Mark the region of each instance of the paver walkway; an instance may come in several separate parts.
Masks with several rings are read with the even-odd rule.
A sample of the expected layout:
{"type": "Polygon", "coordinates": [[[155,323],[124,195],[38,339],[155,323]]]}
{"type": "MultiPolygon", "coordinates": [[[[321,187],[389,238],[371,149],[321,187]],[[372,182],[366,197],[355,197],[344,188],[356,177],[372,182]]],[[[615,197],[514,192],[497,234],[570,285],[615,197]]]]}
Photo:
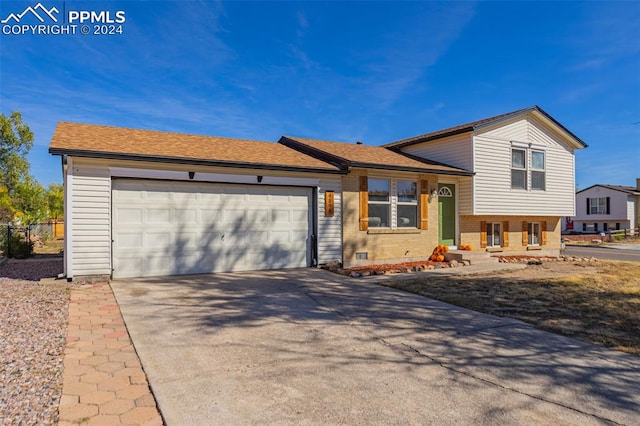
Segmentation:
{"type": "Polygon", "coordinates": [[[150,391],[146,377],[131,341],[118,306],[109,285],[104,283],[71,288],[67,342],[64,358],[63,388],[59,414],[61,426],[82,424],[91,425],[162,425],[163,421],[157,409],[156,402],[150,391]]]}

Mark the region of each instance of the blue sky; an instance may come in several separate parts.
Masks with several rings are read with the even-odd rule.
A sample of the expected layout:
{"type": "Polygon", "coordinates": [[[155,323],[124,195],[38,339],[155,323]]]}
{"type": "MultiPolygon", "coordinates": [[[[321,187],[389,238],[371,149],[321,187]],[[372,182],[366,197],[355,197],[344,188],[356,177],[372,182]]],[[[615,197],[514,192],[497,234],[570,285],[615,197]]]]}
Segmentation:
{"type": "MultiPolygon", "coordinates": [[[[376,145],[538,104],[591,146],[577,153],[576,183],[581,189],[596,183],[633,185],[640,174],[640,2],[331,2],[91,1],[41,1],[45,7],[69,10],[123,10],[126,14],[122,35],[0,35],[0,112],[20,111],[35,133],[35,145],[29,157],[35,177],[44,184],[62,181],[60,159],[46,153],[57,121],[70,121],[272,141],[284,134],[341,141],[360,141],[376,145]]],[[[1,19],[39,2],[1,1],[1,19]]]]}

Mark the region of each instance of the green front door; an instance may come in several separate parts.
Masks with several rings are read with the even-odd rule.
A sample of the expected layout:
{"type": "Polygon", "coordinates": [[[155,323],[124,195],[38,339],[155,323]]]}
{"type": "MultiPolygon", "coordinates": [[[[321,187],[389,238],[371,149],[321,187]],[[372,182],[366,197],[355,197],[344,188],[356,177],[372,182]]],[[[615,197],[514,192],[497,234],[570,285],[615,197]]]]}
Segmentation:
{"type": "Polygon", "coordinates": [[[455,184],[438,184],[438,191],[439,221],[438,234],[439,244],[449,245],[447,246],[455,245],[456,220],[455,191],[455,184]]]}

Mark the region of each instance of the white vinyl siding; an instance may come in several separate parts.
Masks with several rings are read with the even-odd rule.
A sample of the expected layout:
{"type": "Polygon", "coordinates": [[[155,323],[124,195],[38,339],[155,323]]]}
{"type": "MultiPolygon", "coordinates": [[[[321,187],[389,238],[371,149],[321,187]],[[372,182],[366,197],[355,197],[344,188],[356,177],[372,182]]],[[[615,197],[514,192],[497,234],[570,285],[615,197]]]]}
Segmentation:
{"type": "Polygon", "coordinates": [[[320,180],[318,200],[318,264],[324,264],[336,260],[342,261],[342,193],[341,178],[326,178],[320,180]],[[325,191],[334,191],[334,217],[325,217],[325,210],[324,205],[325,199],[324,195],[325,191]]]}
{"type": "Polygon", "coordinates": [[[635,197],[625,192],[596,185],[596,186],[578,192],[575,196],[576,200],[577,210],[574,220],[580,222],[578,230],[582,230],[582,223],[586,223],[590,225],[596,222],[608,222],[615,225],[616,222],[620,222],[622,227],[629,227],[635,225],[636,208],[634,199],[635,197]],[[587,199],[605,199],[609,198],[610,209],[607,215],[605,208],[602,214],[587,213],[587,199]]]}
{"type": "MultiPolygon", "coordinates": [[[[406,147],[402,149],[403,152],[468,170],[473,171],[474,167],[473,142],[472,133],[470,132],[464,134],[452,136],[436,141],[431,141],[406,147]]],[[[473,177],[461,177],[456,179],[459,213],[468,215],[473,213],[473,177]]],[[[446,177],[450,179],[453,177],[446,177]]]]}
{"type": "Polygon", "coordinates": [[[70,158],[66,179],[70,193],[65,193],[65,222],[66,232],[70,237],[65,243],[65,272],[68,278],[93,275],[108,275],[112,274],[111,231],[111,196],[112,176],[145,178],[155,180],[188,180],[187,170],[196,170],[196,178],[209,179],[222,182],[248,182],[257,183],[257,175],[263,176],[263,184],[282,185],[305,185],[311,188],[317,188],[318,197],[313,205],[317,206],[317,232],[318,260],[320,264],[342,259],[342,178],[338,175],[328,175],[309,173],[283,172],[270,174],[264,170],[256,171],[215,167],[196,166],[187,168],[180,165],[158,163],[70,158]],[[334,191],[334,217],[324,217],[324,191],[334,191]]]}
{"type": "Polygon", "coordinates": [[[72,252],[72,265],[70,277],[86,275],[111,275],[110,228],[110,178],[108,169],[99,167],[85,166],[75,163],[67,170],[73,177],[71,212],[72,219],[71,230],[72,239],[70,245],[72,252]]]}
{"type": "Polygon", "coordinates": [[[403,152],[443,163],[468,170],[473,170],[474,162],[473,156],[472,137],[471,132],[453,136],[434,141],[431,141],[402,148],[403,152]]]}
{"type": "MultiPolygon", "coordinates": [[[[488,215],[522,215],[573,216],[575,212],[574,202],[574,150],[556,136],[533,117],[527,119],[520,119],[497,128],[482,131],[474,138],[475,152],[475,214],[488,215]],[[514,140],[527,144],[531,144],[536,150],[545,152],[545,191],[531,190],[530,173],[527,174],[527,190],[511,189],[511,163],[512,144],[514,140]]],[[[531,155],[527,155],[527,169],[531,170],[531,155]]]]}

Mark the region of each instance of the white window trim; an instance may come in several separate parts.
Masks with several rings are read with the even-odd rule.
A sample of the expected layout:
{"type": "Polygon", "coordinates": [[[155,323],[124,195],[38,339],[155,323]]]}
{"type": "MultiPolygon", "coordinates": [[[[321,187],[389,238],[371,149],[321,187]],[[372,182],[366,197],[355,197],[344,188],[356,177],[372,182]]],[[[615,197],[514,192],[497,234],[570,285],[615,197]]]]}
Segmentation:
{"type": "MultiPolygon", "coordinates": [[[[377,180],[384,180],[388,182],[388,190],[389,194],[388,197],[388,201],[372,201],[370,196],[367,197],[367,203],[370,205],[383,205],[387,206],[388,213],[387,226],[372,226],[369,224],[369,228],[382,229],[390,229],[393,227],[392,218],[392,202],[393,198],[392,189],[392,180],[389,178],[372,176],[368,176],[368,180],[374,179],[377,180]]],[[[371,209],[368,208],[370,218],[371,209]]],[[[368,184],[367,189],[368,193],[370,190],[368,184]]]]}
{"type": "Polygon", "coordinates": [[[419,187],[418,189],[419,182],[418,180],[404,179],[394,179],[395,197],[396,202],[395,209],[396,214],[394,216],[396,219],[395,228],[418,229],[420,220],[419,213],[419,202],[418,204],[419,196],[419,187]],[[398,213],[399,211],[398,206],[413,206],[415,210],[416,223],[412,226],[403,226],[398,223],[400,217],[398,213]],[[415,184],[415,201],[412,202],[400,201],[399,197],[398,184],[400,182],[406,182],[415,184]]]}
{"type": "Polygon", "coordinates": [[[607,214],[606,203],[606,197],[589,197],[590,215],[605,215],[607,214]],[[596,211],[594,214],[593,210],[593,207],[596,207],[596,211]],[[601,201],[605,201],[603,205],[600,205],[601,201]],[[594,200],[596,200],[596,204],[594,206],[594,200]],[[602,207],[602,211],[600,211],[600,207],[602,207]]]}
{"type": "Polygon", "coordinates": [[[541,245],[542,233],[541,223],[539,222],[529,222],[527,231],[528,235],[528,239],[527,244],[529,246],[539,246],[541,245]],[[533,235],[537,236],[538,241],[537,243],[533,242],[533,235]],[[535,229],[537,225],[538,231],[537,235],[533,232],[535,229]]]}
{"type": "Polygon", "coordinates": [[[385,180],[389,182],[389,201],[387,202],[374,201],[368,200],[368,204],[387,205],[389,209],[389,222],[388,226],[382,227],[369,225],[369,229],[419,229],[420,221],[419,199],[420,195],[419,179],[395,178],[375,176],[368,176],[369,179],[385,180]],[[416,210],[416,222],[414,226],[400,226],[398,223],[398,206],[414,206],[416,210]],[[416,184],[416,202],[400,202],[398,192],[398,182],[411,182],[416,184]]]}
{"type": "Polygon", "coordinates": [[[510,152],[510,189],[517,191],[537,191],[546,192],[546,173],[547,153],[544,146],[537,145],[530,143],[511,141],[510,152]],[[512,184],[512,170],[525,170],[525,188],[515,188],[512,184]],[[525,155],[524,168],[513,167],[513,150],[517,150],[524,151],[525,155]],[[542,189],[532,187],[532,172],[544,172],[544,188],[542,189]],[[544,155],[543,161],[544,161],[543,169],[535,169],[532,165],[532,152],[538,152],[544,155]]]}
{"type": "Polygon", "coordinates": [[[490,248],[498,248],[502,247],[502,224],[499,222],[487,222],[486,224],[487,228],[491,227],[492,232],[490,234],[486,228],[485,231],[487,235],[487,247],[490,248]],[[493,236],[494,227],[498,226],[498,230],[500,243],[499,245],[495,245],[494,243],[493,236]],[[491,244],[489,244],[490,236],[491,238],[491,244]]]}

